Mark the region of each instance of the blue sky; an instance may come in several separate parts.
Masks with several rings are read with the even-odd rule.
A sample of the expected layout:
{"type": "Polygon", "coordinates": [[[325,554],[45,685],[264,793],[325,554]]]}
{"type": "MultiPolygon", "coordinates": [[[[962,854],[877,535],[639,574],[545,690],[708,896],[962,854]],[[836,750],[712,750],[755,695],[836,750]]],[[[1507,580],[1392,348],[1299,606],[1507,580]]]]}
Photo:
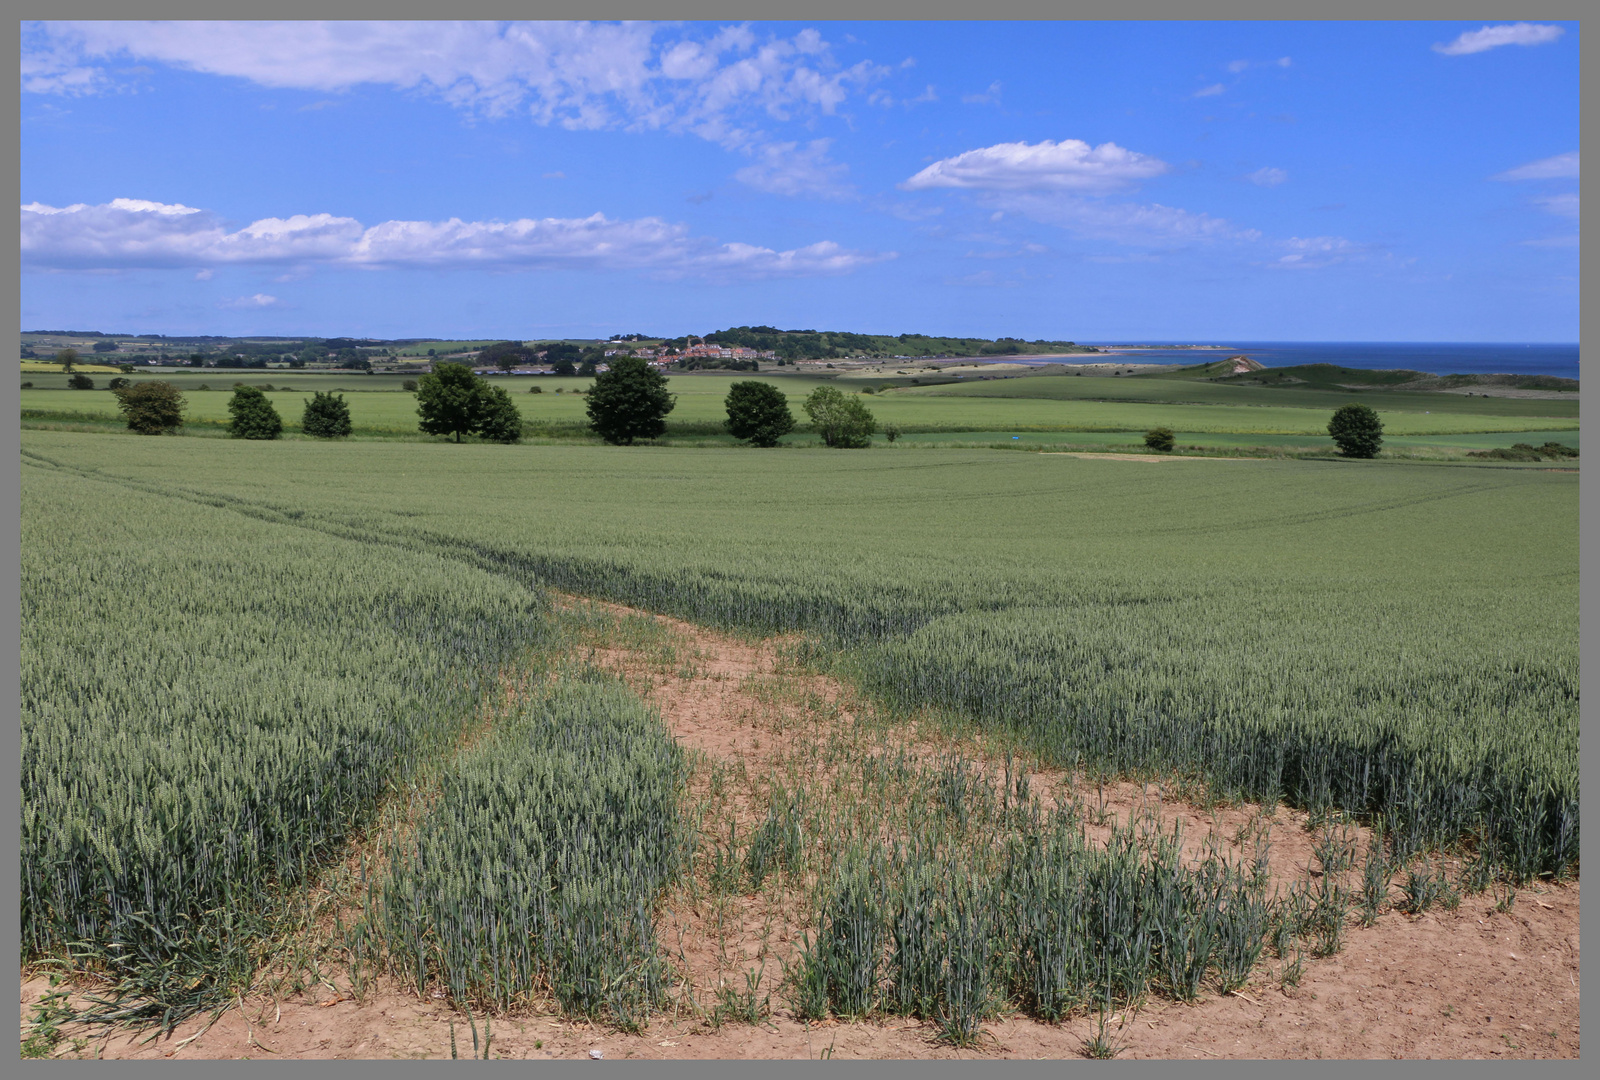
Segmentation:
{"type": "Polygon", "coordinates": [[[21,65],[21,326],[169,333],[512,337],[701,333],[736,324],[1097,341],[1315,340],[1570,341],[1578,340],[1579,34],[1577,23],[1334,23],[172,24],[24,24],[21,65]]]}

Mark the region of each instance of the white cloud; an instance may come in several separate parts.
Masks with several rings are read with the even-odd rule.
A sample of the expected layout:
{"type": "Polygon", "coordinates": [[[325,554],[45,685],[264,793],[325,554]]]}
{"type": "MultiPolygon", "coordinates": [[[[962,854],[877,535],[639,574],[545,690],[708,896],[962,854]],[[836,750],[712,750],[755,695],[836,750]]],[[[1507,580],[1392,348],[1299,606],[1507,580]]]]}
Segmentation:
{"type": "Polygon", "coordinates": [[[495,117],[525,110],[536,122],[574,128],[687,131],[729,146],[744,146],[760,137],[749,125],[763,115],[782,120],[795,108],[833,114],[854,90],[885,76],[891,69],[866,61],[841,69],[826,41],[814,29],[760,43],[749,26],[725,26],[709,34],[695,26],[537,22],[106,22],[27,24],[23,29],[22,88],[25,92],[63,94],[96,92],[115,84],[114,73],[101,62],[152,61],[213,75],[244,79],[264,87],[333,92],[368,84],[428,93],[452,105],[495,117]]]}
{"type": "Polygon", "coordinates": [[[119,198],[108,204],[53,207],[35,203],[20,208],[21,260],[25,270],[107,270],[232,265],[326,266],[374,269],[410,268],[528,270],[556,269],[640,270],[664,277],[706,276],[744,278],[838,274],[896,255],[848,250],[829,240],[784,252],[742,243],[719,244],[690,234],[686,226],[651,217],[622,221],[597,213],[585,218],[520,219],[511,221],[386,221],[368,228],[352,218],[321,214],[261,219],[231,232],[216,214],[180,205],[119,198]]]}
{"type": "Polygon", "coordinates": [[[1216,83],[1200,89],[1194,92],[1191,96],[1195,98],[1200,98],[1219,95],[1225,92],[1224,84],[1216,83]]]}
{"type": "Polygon", "coordinates": [[[194,276],[195,280],[200,281],[207,281],[212,279],[213,275],[213,271],[207,267],[198,271],[194,276]]]}
{"type": "Polygon", "coordinates": [[[250,296],[239,297],[220,301],[218,306],[225,308],[253,310],[281,306],[281,302],[277,297],[262,293],[257,293],[250,296]]]}
{"type": "Polygon", "coordinates": [[[1512,181],[1554,179],[1578,179],[1580,175],[1580,159],[1579,151],[1572,151],[1531,162],[1495,175],[1491,179],[1503,181],[1512,181]]]}
{"type": "Polygon", "coordinates": [[[1264,167],[1247,175],[1246,179],[1255,185],[1270,187],[1277,186],[1287,181],[1289,176],[1286,170],[1274,167],[1264,167]]]}
{"type": "Polygon", "coordinates": [[[1533,201],[1550,213],[1565,217],[1578,218],[1580,214],[1580,197],[1578,192],[1571,192],[1539,197],[1533,201]]]}
{"type": "Polygon", "coordinates": [[[1235,60],[1226,65],[1227,69],[1230,73],[1237,74],[1242,72],[1250,67],[1250,61],[1246,60],[1235,60]]]}
{"type": "Polygon", "coordinates": [[[1160,175],[1169,167],[1159,159],[1122,148],[1111,141],[1092,148],[1082,140],[1068,139],[1057,143],[1047,139],[1038,144],[1006,143],[970,151],[937,161],[899,185],[903,190],[920,190],[943,187],[995,190],[1061,190],[1102,191],[1118,188],[1134,181],[1160,175]]]}
{"type": "Polygon", "coordinates": [[[755,149],[757,163],[738,170],[735,179],[758,190],[780,195],[840,199],[852,197],[855,188],[844,180],[849,166],[828,160],[827,153],[832,139],[817,139],[802,147],[794,142],[770,143],[755,149]]]}
{"type": "Polygon", "coordinates": [[[1476,31],[1464,32],[1451,42],[1434,44],[1433,51],[1452,56],[1473,54],[1508,45],[1531,46],[1553,42],[1564,34],[1563,28],[1553,25],[1518,22],[1513,24],[1487,25],[1476,31]]]}

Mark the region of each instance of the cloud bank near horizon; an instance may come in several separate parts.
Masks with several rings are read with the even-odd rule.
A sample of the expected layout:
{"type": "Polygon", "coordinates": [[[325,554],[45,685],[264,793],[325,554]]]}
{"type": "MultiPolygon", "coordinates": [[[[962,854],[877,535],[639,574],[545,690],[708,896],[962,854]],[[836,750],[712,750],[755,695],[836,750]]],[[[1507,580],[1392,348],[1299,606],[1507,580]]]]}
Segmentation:
{"type": "Polygon", "coordinates": [[[509,271],[564,269],[643,271],[662,278],[695,277],[740,280],[836,275],[895,257],[897,253],[854,251],[828,240],[785,251],[737,242],[719,244],[659,218],[612,219],[599,212],[584,218],[519,219],[510,221],[387,221],[368,227],[353,218],[322,213],[262,218],[233,231],[213,212],[182,205],[119,197],[106,204],[56,207],[36,202],[19,207],[22,268],[35,271],[211,268],[224,265],[385,269],[495,269],[509,271]]]}

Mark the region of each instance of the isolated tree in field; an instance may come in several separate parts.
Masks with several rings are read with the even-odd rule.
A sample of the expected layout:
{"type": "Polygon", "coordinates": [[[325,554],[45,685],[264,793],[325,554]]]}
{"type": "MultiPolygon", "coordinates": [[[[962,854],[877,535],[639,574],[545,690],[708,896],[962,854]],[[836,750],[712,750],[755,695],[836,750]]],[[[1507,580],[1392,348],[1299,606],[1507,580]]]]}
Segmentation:
{"type": "Polygon", "coordinates": [[[631,445],[636,439],[656,439],[665,432],[665,417],[675,406],[675,397],[667,391],[667,378],[642,358],[634,356],[614,357],[609,370],[596,376],[592,389],[588,392],[586,406],[591,429],[612,445],[631,445]]]}
{"type": "Polygon", "coordinates": [[[114,390],[121,410],[126,417],[129,429],[142,434],[157,434],[175,430],[182,426],[186,404],[182,395],[174,384],[163,380],[130,385],[114,390]]]}
{"type": "Polygon", "coordinates": [[[341,394],[314,391],[314,398],[305,401],[301,428],[306,434],[320,438],[338,438],[350,436],[352,428],[348,405],[341,394]]]}
{"type": "Polygon", "coordinates": [[[1383,426],[1377,413],[1369,407],[1361,404],[1350,404],[1336,410],[1328,425],[1328,431],[1343,456],[1354,458],[1373,458],[1381,445],[1383,426]]]}
{"type": "Polygon", "coordinates": [[[458,444],[462,434],[471,433],[475,427],[482,392],[481,381],[466,365],[453,363],[437,363],[433,373],[423,375],[419,380],[417,393],[420,430],[428,434],[453,436],[458,444]]]}
{"type": "Polygon", "coordinates": [[[794,429],[795,421],[787,403],[787,398],[778,388],[768,383],[753,381],[731,383],[725,402],[727,430],[736,438],[749,441],[757,447],[774,447],[781,437],[794,429]]]}
{"type": "Polygon", "coordinates": [[[94,381],[88,376],[81,373],[76,373],[69,376],[68,383],[69,388],[76,390],[90,390],[94,389],[94,381]]]}
{"type": "Polygon", "coordinates": [[[443,362],[436,364],[434,373],[421,376],[417,388],[419,429],[427,434],[453,436],[459,444],[462,434],[473,434],[492,441],[515,442],[521,436],[521,417],[503,389],[492,387],[464,364],[443,362]]]}
{"type": "Polygon", "coordinates": [[[1145,446],[1149,449],[1161,452],[1169,452],[1173,450],[1175,445],[1175,434],[1170,428],[1158,427],[1147,432],[1144,437],[1145,446]]]}
{"type": "Polygon", "coordinates": [[[63,373],[71,373],[79,358],[78,350],[71,348],[65,348],[58,351],[55,355],[55,362],[62,366],[63,373]]]}
{"type": "Polygon", "coordinates": [[[258,387],[240,386],[235,391],[227,407],[232,418],[229,430],[233,438],[257,440],[276,440],[282,432],[283,424],[281,418],[267,397],[258,387]]]}
{"type": "Polygon", "coordinates": [[[859,397],[847,396],[835,387],[822,385],[807,397],[803,407],[826,446],[837,448],[864,448],[870,446],[872,434],[876,431],[876,420],[859,397]]]}

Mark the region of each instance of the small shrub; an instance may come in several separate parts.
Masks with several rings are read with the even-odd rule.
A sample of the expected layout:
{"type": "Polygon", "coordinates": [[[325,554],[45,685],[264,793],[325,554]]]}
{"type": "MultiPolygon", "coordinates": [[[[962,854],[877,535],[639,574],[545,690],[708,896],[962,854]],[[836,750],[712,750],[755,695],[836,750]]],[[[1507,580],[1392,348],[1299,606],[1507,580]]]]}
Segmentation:
{"type": "Polygon", "coordinates": [[[90,390],[94,389],[94,382],[89,376],[79,373],[75,373],[68,378],[68,387],[75,390],[90,390]]]}
{"type": "Polygon", "coordinates": [[[895,424],[885,425],[884,432],[886,438],[890,443],[894,443],[902,433],[900,428],[895,424]]]}
{"type": "Polygon", "coordinates": [[[418,387],[418,382],[414,379],[407,379],[402,381],[402,390],[408,392],[415,392],[418,387]]]}
{"type": "Polygon", "coordinates": [[[108,384],[108,389],[115,391],[116,390],[130,385],[130,380],[122,377],[115,377],[110,380],[108,384]]]}
{"type": "Polygon", "coordinates": [[[1144,443],[1147,448],[1161,452],[1171,452],[1175,446],[1175,435],[1173,431],[1164,427],[1157,427],[1147,432],[1144,437],[1144,443]]]}
{"type": "Polygon", "coordinates": [[[1578,450],[1560,443],[1550,441],[1537,448],[1528,443],[1517,443],[1508,448],[1496,448],[1485,451],[1469,451],[1467,456],[1487,459],[1526,462],[1536,462],[1547,459],[1557,460],[1578,457],[1578,450]]]}
{"type": "Polygon", "coordinates": [[[23,381],[21,384],[21,388],[25,389],[29,389],[33,388],[33,383],[30,381],[23,381]]]}
{"type": "Polygon", "coordinates": [[[528,393],[533,394],[541,394],[543,391],[541,386],[536,385],[529,387],[528,393]]]}

